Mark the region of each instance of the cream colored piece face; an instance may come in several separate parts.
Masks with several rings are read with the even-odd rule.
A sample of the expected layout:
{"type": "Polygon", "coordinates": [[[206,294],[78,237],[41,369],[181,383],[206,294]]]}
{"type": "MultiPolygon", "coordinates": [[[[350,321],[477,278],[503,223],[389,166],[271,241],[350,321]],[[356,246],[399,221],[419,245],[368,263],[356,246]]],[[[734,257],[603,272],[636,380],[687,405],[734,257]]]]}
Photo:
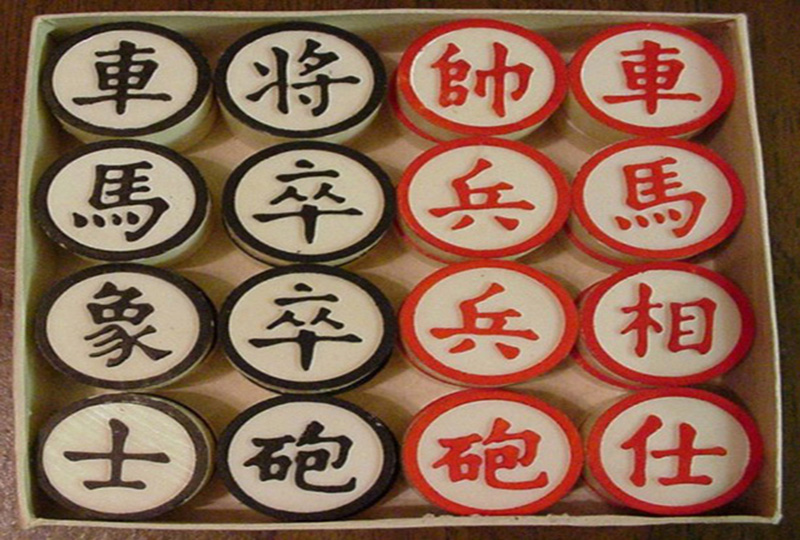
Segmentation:
{"type": "Polygon", "coordinates": [[[680,35],[665,31],[640,29],[617,34],[601,42],[586,57],[580,76],[585,93],[592,105],[613,119],[630,125],[651,128],[669,127],[689,123],[705,115],[715,106],[722,91],[723,79],[719,66],[707,50],[695,42],[680,35]]]}
{"type": "Polygon", "coordinates": [[[435,115],[448,121],[470,126],[489,128],[512,125],[529,117],[544,107],[552,97],[556,84],[556,74],[551,60],[539,46],[519,34],[497,28],[478,27],[453,30],[436,38],[422,48],[413,61],[410,71],[411,89],[424,107],[435,115]],[[499,75],[504,68],[508,71],[499,75]]]}
{"type": "Polygon", "coordinates": [[[748,466],[752,450],[747,433],[738,420],[722,408],[702,400],[675,396],[644,401],[623,412],[613,420],[602,435],[599,449],[602,465],[609,479],[627,496],[647,504],[669,507],[685,507],[701,504],[726,494],[740,482],[748,466]],[[702,450],[704,455],[687,456],[687,443],[691,443],[692,452],[702,450]],[[673,453],[678,448],[684,448],[684,455],[680,457],[673,453]],[[636,452],[644,454],[637,460],[636,452]]]}
{"type": "Polygon", "coordinates": [[[569,440],[561,426],[552,418],[543,412],[524,404],[502,400],[482,400],[464,404],[442,414],[431,423],[422,434],[417,445],[417,461],[423,478],[440,497],[458,505],[492,512],[524,507],[541,500],[560,486],[569,473],[574,458],[569,440]],[[513,455],[524,458],[513,466],[495,468],[489,457],[494,452],[505,452],[506,456],[513,455]],[[463,440],[466,435],[475,440],[462,451],[460,470],[451,441],[463,440]],[[489,434],[501,432],[511,438],[497,437],[493,440],[489,434]],[[535,450],[531,447],[531,438],[538,440],[535,450]],[[524,459],[532,452],[536,454],[534,459],[524,459]],[[468,467],[465,462],[479,464],[478,467],[468,467]],[[463,474],[469,468],[476,474],[463,474]]]}
{"type": "Polygon", "coordinates": [[[546,169],[528,156],[508,148],[475,144],[449,150],[434,157],[418,170],[411,181],[408,193],[409,207],[414,219],[427,234],[417,234],[425,238],[429,235],[442,242],[460,249],[475,251],[516,249],[541,232],[552,220],[559,202],[559,196],[552,178],[546,169]]]}
{"type": "Polygon", "coordinates": [[[194,482],[199,460],[195,443],[183,425],[162,411],[136,403],[111,403],[98,404],[82,409],[68,416],[54,427],[47,438],[41,455],[43,471],[50,485],[66,500],[90,511],[121,516],[150,511],[175,500],[194,482]],[[107,455],[111,452],[116,455],[116,469],[107,455]]]}
{"type": "Polygon", "coordinates": [[[183,110],[193,98],[198,86],[198,68],[192,56],[181,46],[164,36],[139,30],[113,30],[96,34],[74,45],[60,59],[54,70],[52,85],[56,100],[69,114],[91,126],[113,130],[146,128],[168,119],[183,110]]]}
{"type": "Polygon", "coordinates": [[[228,332],[232,346],[249,369],[274,379],[299,383],[311,383],[336,379],[356,370],[371,359],[383,342],[386,321],[374,300],[366,291],[349,281],[335,276],[318,273],[290,273],[265,280],[244,294],[231,310],[228,326],[228,332]],[[307,364],[298,340],[299,335],[316,336],[307,364]]]}
{"type": "Polygon", "coordinates": [[[612,154],[598,164],[588,175],[583,191],[583,201],[588,219],[605,235],[631,249],[665,253],[701,245],[728,225],[734,206],[734,195],[730,182],[723,171],[714,163],[698,153],[672,146],[647,145],[628,148],[612,154]]]}
{"type": "Polygon", "coordinates": [[[57,230],[74,242],[89,249],[107,252],[142,252],[163,245],[183,231],[198,209],[197,189],[189,176],[179,165],[163,156],[142,148],[107,148],[85,154],[65,165],[54,177],[47,194],[47,210],[57,230]]]}
{"type": "Polygon", "coordinates": [[[386,203],[382,187],[372,171],[357,161],[337,152],[315,149],[298,149],[278,153],[256,164],[245,173],[237,187],[233,201],[235,218],[250,238],[247,244],[257,243],[270,249],[268,253],[286,254],[290,259],[306,256],[322,256],[339,252],[346,252],[372,235],[384,217],[386,203]]]}
{"type": "Polygon", "coordinates": [[[175,368],[190,356],[200,337],[200,321],[197,309],[191,300],[178,288],[165,280],[146,274],[130,272],[115,272],[91,277],[73,285],[56,299],[49,312],[46,322],[47,342],[62,363],[84,376],[114,383],[133,382],[156,378],[175,368]]]}
{"type": "Polygon", "coordinates": [[[501,268],[475,268],[454,274],[437,283],[421,297],[415,311],[414,320],[415,335],[425,352],[447,368],[464,373],[477,380],[483,377],[515,374],[529,369],[544,361],[563,343],[566,325],[566,315],[558,297],[543,284],[520,272],[501,268]],[[471,316],[477,310],[478,317],[471,316]]]}
{"type": "Polygon", "coordinates": [[[370,100],[376,83],[371,64],[361,51],[348,41],[327,33],[305,30],[286,30],[264,36],[246,45],[238,51],[229,64],[225,83],[232,102],[242,112],[256,122],[276,129],[294,132],[310,132],[335,126],[355,116],[365,108],[370,100]],[[319,83],[320,78],[330,82],[322,87],[319,83]]]}
{"type": "Polygon", "coordinates": [[[227,467],[231,478],[241,492],[257,504],[265,506],[272,511],[305,514],[335,510],[357,501],[371,490],[381,478],[385,464],[382,442],[373,428],[360,417],[346,409],[325,403],[300,401],[285,403],[272,407],[253,416],[240,426],[231,439],[226,456],[227,467]],[[311,468],[313,461],[307,461],[310,452],[319,457],[328,455],[327,467],[316,458],[313,462],[320,466],[318,471],[311,468]],[[269,449],[273,449],[273,466],[267,471],[269,449]],[[281,474],[275,458],[287,464],[288,468],[281,474]],[[282,441],[280,448],[266,445],[265,441],[282,441]],[[309,442],[298,444],[305,432],[309,442]],[[308,434],[313,432],[328,441],[323,441],[308,434]],[[305,462],[311,467],[299,469],[305,462]]]}
{"type": "Polygon", "coordinates": [[[663,377],[684,377],[707,371],[727,359],[734,347],[738,345],[743,331],[741,312],[731,295],[712,281],[688,272],[659,270],[646,272],[621,281],[603,295],[595,311],[593,332],[603,350],[624,368],[650,376],[663,377]]]}

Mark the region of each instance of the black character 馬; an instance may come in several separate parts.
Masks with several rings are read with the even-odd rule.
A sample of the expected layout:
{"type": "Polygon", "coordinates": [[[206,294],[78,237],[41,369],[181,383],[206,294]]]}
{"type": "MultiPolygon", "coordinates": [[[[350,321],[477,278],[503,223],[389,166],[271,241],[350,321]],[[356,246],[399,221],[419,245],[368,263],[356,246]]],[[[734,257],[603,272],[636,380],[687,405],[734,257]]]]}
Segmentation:
{"type": "Polygon", "coordinates": [[[277,93],[277,108],[282,114],[286,115],[290,113],[290,95],[292,89],[298,91],[298,101],[307,106],[312,105],[313,99],[307,94],[299,91],[309,88],[318,88],[317,104],[311,109],[311,114],[316,117],[322,115],[329,108],[330,102],[331,86],[338,84],[357,84],[361,81],[357,76],[332,77],[321,70],[340,59],[339,55],[333,52],[325,52],[320,50],[322,44],[313,39],[306,39],[304,50],[297,60],[301,67],[297,75],[298,80],[293,83],[290,79],[290,52],[277,46],[271,48],[275,61],[274,70],[260,62],[255,62],[254,66],[258,74],[262,77],[266,77],[274,72],[274,80],[245,97],[249,100],[255,102],[259,101],[274,88],[277,93]]]}
{"type": "Polygon", "coordinates": [[[126,488],[138,490],[145,490],[147,486],[142,480],[127,481],[122,479],[122,469],[125,461],[135,460],[166,464],[170,462],[169,456],[163,452],[151,453],[125,453],[125,446],[130,430],[127,425],[120,420],[113,418],[109,420],[112,443],[110,452],[90,452],[68,451],[64,452],[64,457],[68,460],[74,462],[92,460],[109,460],[110,476],[108,480],[89,480],[82,482],[88,490],[92,490],[109,487],[126,488]]]}
{"type": "Polygon", "coordinates": [[[282,219],[296,217],[302,219],[304,230],[304,238],[308,244],[312,244],[315,240],[318,221],[321,216],[328,215],[356,216],[363,215],[362,211],[355,207],[340,209],[323,209],[315,203],[326,199],[335,205],[342,205],[346,202],[346,198],[333,192],[333,183],[322,181],[312,195],[306,195],[290,183],[315,178],[338,178],[341,174],[333,169],[314,171],[315,165],[308,160],[300,159],[294,164],[301,172],[276,175],[278,182],[289,184],[283,192],[268,202],[270,206],[276,206],[291,200],[301,204],[299,210],[289,212],[265,213],[254,214],[252,218],[261,223],[267,223],[282,219]]]}
{"type": "Polygon", "coordinates": [[[99,330],[84,337],[88,341],[94,341],[93,348],[102,350],[89,354],[93,358],[107,357],[106,367],[116,367],[130,358],[136,346],[147,356],[154,361],[167,357],[172,351],[164,350],[149,346],[141,341],[142,337],[155,333],[157,329],[149,324],[134,334],[130,334],[122,324],[130,325],[134,330],[154,312],[153,306],[145,302],[137,303],[133,301],[144,295],[141,291],[134,287],[119,289],[113,282],[105,282],[101,289],[92,297],[97,300],[111,298],[115,299],[108,303],[88,303],[87,307],[93,322],[98,325],[105,325],[99,330]]]}
{"type": "MultiPolygon", "coordinates": [[[[138,170],[148,170],[153,168],[153,164],[147,161],[117,165],[108,165],[100,164],[95,167],[95,178],[92,193],[88,202],[94,208],[99,211],[122,209],[129,209],[125,212],[114,212],[110,215],[110,223],[115,226],[125,225],[134,227],[141,222],[140,227],[125,232],[125,239],[130,242],[140,240],[155,226],[161,217],[171,207],[167,201],[159,197],[138,197],[137,194],[150,193],[150,187],[146,185],[150,179],[147,175],[138,174],[138,170]],[[131,208],[142,207],[151,208],[146,220],[131,208]]],[[[86,227],[90,222],[88,218],[78,213],[73,213],[73,224],[78,228],[86,227]]],[[[100,228],[107,226],[109,219],[98,213],[91,216],[91,223],[100,228]]]]}
{"type": "MultiPolygon", "coordinates": [[[[322,342],[334,342],[357,343],[364,341],[358,335],[351,333],[325,335],[306,328],[324,325],[335,330],[344,330],[345,324],[332,318],[332,309],[323,306],[317,308],[316,314],[309,320],[300,320],[296,313],[290,309],[285,309],[276,319],[266,326],[266,330],[271,331],[286,325],[292,326],[299,329],[295,336],[268,338],[258,338],[250,339],[249,343],[257,348],[268,347],[283,343],[295,343],[299,346],[301,367],[305,371],[311,369],[316,344],[322,342]]],[[[275,299],[274,303],[281,307],[310,302],[331,304],[339,301],[338,297],[333,294],[299,296],[275,299]]],[[[306,283],[298,283],[293,290],[302,293],[309,293],[314,290],[306,283]]]]}
{"type": "Polygon", "coordinates": [[[140,48],[133,42],[121,40],[117,49],[106,51],[99,51],[94,54],[99,58],[114,57],[112,61],[106,62],[99,61],[95,63],[95,69],[98,77],[97,84],[99,90],[111,93],[98,96],[73,98],[73,102],[78,105],[89,105],[107,101],[115,101],[115,110],[118,115],[125,115],[129,100],[171,101],[172,97],[166,93],[154,93],[136,92],[146,89],[159,65],[154,59],[136,59],[137,55],[155,54],[155,49],[150,47],[140,48]]]}
{"type": "Polygon", "coordinates": [[[300,490],[327,493],[341,493],[355,491],[357,479],[352,477],[342,485],[321,485],[312,483],[305,477],[309,473],[323,473],[329,469],[341,469],[346,463],[353,444],[352,440],[346,436],[321,437],[325,427],[317,421],[310,421],[299,438],[289,435],[268,439],[254,438],[251,443],[262,450],[245,462],[243,466],[256,466],[259,470],[259,479],[263,481],[276,480],[283,481],[288,477],[291,467],[295,464],[294,483],[300,490]],[[293,459],[286,455],[276,455],[292,442],[298,450],[293,459]],[[332,445],[336,447],[335,458],[331,450],[332,445]],[[307,447],[317,447],[312,450],[307,447]]]}

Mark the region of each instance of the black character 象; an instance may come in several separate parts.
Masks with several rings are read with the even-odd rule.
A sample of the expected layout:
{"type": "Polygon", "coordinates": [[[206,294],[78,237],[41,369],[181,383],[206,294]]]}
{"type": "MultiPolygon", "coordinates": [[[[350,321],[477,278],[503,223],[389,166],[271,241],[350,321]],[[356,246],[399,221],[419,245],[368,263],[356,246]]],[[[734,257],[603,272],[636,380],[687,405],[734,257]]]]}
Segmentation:
{"type": "Polygon", "coordinates": [[[141,338],[156,332],[156,328],[149,324],[134,334],[130,334],[122,324],[128,325],[134,328],[142,324],[154,311],[153,305],[144,302],[136,303],[135,300],[143,296],[142,292],[133,286],[122,290],[111,282],[105,282],[101,288],[92,298],[98,300],[113,298],[114,300],[108,303],[88,303],[87,307],[93,322],[98,325],[104,325],[101,329],[84,337],[88,341],[94,341],[93,348],[102,350],[89,354],[93,358],[107,357],[106,367],[116,367],[130,358],[136,346],[150,359],[157,361],[173,352],[156,348],[142,342],[141,338]]]}

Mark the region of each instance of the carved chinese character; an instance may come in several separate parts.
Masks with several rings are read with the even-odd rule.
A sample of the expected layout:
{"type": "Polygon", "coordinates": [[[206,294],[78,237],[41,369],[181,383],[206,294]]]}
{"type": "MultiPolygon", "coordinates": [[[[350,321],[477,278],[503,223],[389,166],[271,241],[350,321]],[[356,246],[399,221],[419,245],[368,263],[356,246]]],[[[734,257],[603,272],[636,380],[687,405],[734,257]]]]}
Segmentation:
{"type": "Polygon", "coordinates": [[[168,356],[172,351],[159,349],[145,344],[140,340],[145,336],[156,333],[156,328],[149,324],[132,335],[125,327],[138,327],[155,311],[152,305],[144,302],[138,303],[133,301],[143,296],[142,292],[134,287],[119,289],[113,282],[105,282],[101,288],[92,298],[99,300],[112,298],[112,302],[102,303],[90,303],[86,306],[95,325],[103,325],[99,330],[84,337],[86,341],[94,341],[93,348],[102,350],[91,353],[89,357],[96,358],[107,357],[106,367],[117,367],[130,358],[136,347],[149,358],[156,361],[168,356]]]}
{"type": "Polygon", "coordinates": [[[639,227],[646,228],[653,224],[661,225],[669,221],[678,223],[684,218],[684,214],[675,204],[683,202],[689,204],[690,209],[682,224],[676,225],[671,231],[675,237],[682,238],[691,232],[698,220],[707,200],[706,196],[697,191],[685,191],[681,193],[682,183],[673,179],[678,177],[678,173],[665,170],[667,165],[675,165],[678,161],[670,156],[651,162],[626,165],[622,167],[627,191],[626,203],[628,207],[643,213],[635,216],[634,221],[622,216],[614,217],[620,229],[629,230],[635,222],[639,227]],[[656,209],[649,219],[644,211],[656,209]]]}
{"type": "Polygon", "coordinates": [[[88,105],[108,101],[114,101],[117,115],[124,115],[127,109],[128,101],[137,100],[171,101],[172,97],[166,93],[153,93],[137,92],[145,89],[159,67],[159,63],[151,59],[141,59],[141,56],[156,53],[155,49],[151,47],[138,48],[135,43],[125,40],[120,40],[118,49],[105,51],[99,51],[94,54],[99,58],[112,57],[112,62],[95,62],[95,68],[98,78],[98,90],[111,93],[98,96],[73,98],[73,102],[78,105],[88,105]]]}
{"type": "MultiPolygon", "coordinates": [[[[458,199],[458,205],[430,209],[429,213],[436,217],[444,217],[453,213],[463,214],[458,222],[451,226],[451,230],[463,229],[472,225],[476,221],[471,212],[491,210],[516,209],[530,211],[535,208],[533,204],[525,200],[509,201],[501,201],[504,191],[514,190],[514,186],[507,182],[501,181],[485,187],[470,187],[469,182],[485,171],[493,167],[493,163],[486,159],[480,157],[469,172],[452,180],[452,187],[458,199]]],[[[493,215],[493,219],[507,230],[514,230],[519,226],[520,220],[515,218],[501,215],[493,215]]]]}
{"type": "Polygon", "coordinates": [[[110,472],[109,480],[87,480],[82,483],[87,489],[92,490],[110,487],[143,490],[147,487],[146,483],[140,480],[123,480],[123,466],[126,461],[146,461],[156,463],[171,463],[168,455],[162,452],[152,453],[125,453],[125,444],[130,432],[129,427],[122,421],[115,418],[108,421],[111,432],[111,450],[107,452],[66,451],[63,456],[68,460],[74,462],[90,460],[108,460],[110,472]]]}
{"type": "Polygon", "coordinates": [[[459,353],[469,351],[476,347],[475,336],[486,336],[499,338],[493,342],[494,347],[507,359],[511,360],[520,355],[520,349],[504,340],[505,337],[518,338],[533,341],[538,340],[539,336],[531,329],[513,329],[507,328],[510,319],[521,317],[521,313],[515,309],[511,308],[500,311],[480,311],[479,304],[505,291],[505,287],[493,281],[479,296],[462,301],[458,308],[461,314],[462,326],[455,328],[433,328],[430,332],[436,339],[447,339],[453,336],[465,336],[448,351],[452,353],[459,353]]]}
{"type": "Polygon", "coordinates": [[[693,461],[696,456],[725,456],[729,453],[723,446],[716,446],[697,449],[694,445],[697,435],[697,430],[689,423],[681,422],[678,427],[679,439],[678,446],[671,449],[649,450],[648,445],[648,439],[663,427],[663,421],[658,416],[650,414],[644,421],[634,434],[620,445],[623,450],[630,450],[633,454],[633,465],[630,477],[631,483],[638,487],[646,486],[647,480],[647,463],[649,456],[655,459],[676,458],[675,475],[668,477],[661,477],[657,479],[661,485],[668,486],[683,484],[690,484],[709,485],[713,483],[712,476],[692,474],[693,461]]]}
{"type": "Polygon", "coordinates": [[[440,82],[439,87],[438,102],[442,107],[463,106],[471,90],[474,94],[482,98],[489,96],[491,87],[491,108],[497,116],[502,118],[506,116],[506,95],[515,101],[520,101],[529,89],[531,77],[534,71],[533,67],[522,62],[512,65],[508,64],[508,48],[500,42],[492,42],[493,64],[486,69],[474,69],[471,63],[462,58],[454,59],[462,50],[453,43],[448,43],[446,50],[431,66],[439,72],[440,82]],[[515,83],[514,88],[507,92],[506,81],[510,75],[515,83]],[[471,89],[465,84],[473,70],[475,75],[471,89]]]}
{"type": "MultiPolygon", "coordinates": [[[[317,88],[317,104],[311,108],[311,114],[316,117],[325,113],[330,105],[330,86],[340,84],[358,84],[362,80],[357,76],[331,77],[324,68],[340,60],[339,54],[329,51],[324,51],[320,42],[310,38],[305,40],[305,47],[302,53],[295,61],[301,65],[301,70],[297,73],[298,80],[293,81],[290,76],[289,66],[291,59],[290,52],[278,46],[270,47],[274,58],[274,69],[261,62],[254,62],[254,66],[261,78],[274,74],[273,80],[256,91],[246,96],[249,101],[257,102],[274,89],[277,94],[277,109],[284,115],[290,114],[290,94],[291,90],[300,91],[311,88],[317,88]]],[[[297,99],[304,105],[309,106],[315,101],[309,94],[298,92],[297,99]]]]}
{"type": "Polygon", "coordinates": [[[444,438],[438,440],[439,445],[446,450],[443,456],[432,465],[433,468],[447,467],[448,476],[451,482],[458,482],[466,480],[473,481],[478,479],[482,468],[486,484],[497,489],[520,490],[542,488],[548,485],[548,475],[544,470],[527,481],[509,482],[498,479],[498,471],[530,466],[537,456],[540,435],[528,429],[514,433],[509,432],[511,424],[503,418],[495,418],[490,433],[485,437],[475,433],[457,438],[444,438]],[[467,453],[479,442],[482,448],[479,453],[467,453]]]}
{"type": "Polygon", "coordinates": [[[669,100],[702,101],[701,95],[693,93],[672,93],[666,91],[675,89],[686,66],[685,63],[675,58],[663,58],[667,56],[675,56],[681,53],[680,49],[673,47],[664,48],[659,43],[649,40],[644,40],[641,49],[621,51],[623,57],[635,57],[635,60],[621,61],[627,88],[635,92],[627,95],[608,95],[603,97],[604,101],[611,104],[622,103],[634,101],[644,101],[648,115],[653,115],[657,113],[659,100],[669,100]]]}
{"type": "MultiPolygon", "coordinates": [[[[307,371],[311,369],[316,345],[321,342],[361,343],[362,338],[353,333],[335,333],[327,334],[323,332],[318,333],[314,328],[325,327],[334,331],[340,331],[346,328],[344,324],[332,317],[332,309],[326,306],[338,303],[339,299],[335,294],[323,294],[317,295],[310,294],[276,299],[274,303],[281,307],[307,303],[320,303],[325,304],[317,307],[314,315],[307,318],[298,318],[297,312],[287,308],[274,320],[265,327],[268,332],[286,326],[299,328],[295,336],[267,338],[254,338],[247,341],[256,348],[263,348],[285,343],[296,343],[300,350],[300,362],[302,370],[307,371]]],[[[314,290],[304,282],[295,284],[294,291],[301,293],[310,293],[314,290]]]]}
{"type": "MultiPolygon", "coordinates": [[[[714,318],[718,303],[707,297],[702,297],[695,301],[689,302],[670,302],[663,316],[664,322],[669,326],[667,347],[670,352],[679,352],[683,350],[694,350],[701,354],[708,354],[713,344],[714,318]],[[698,331],[698,326],[703,329],[698,331]]],[[[652,302],[653,290],[651,286],[645,283],[640,283],[638,289],[638,299],[635,305],[622,307],[621,311],[626,314],[632,314],[635,318],[622,330],[621,335],[632,333],[636,336],[635,352],[640,359],[647,355],[650,332],[663,333],[666,327],[651,315],[652,310],[662,310],[666,304],[652,302]]]]}
{"type": "Polygon", "coordinates": [[[327,493],[353,492],[356,488],[357,480],[353,477],[343,484],[335,485],[323,485],[311,483],[305,476],[310,472],[324,472],[329,469],[339,470],[346,464],[353,442],[349,437],[343,435],[326,437],[321,436],[326,427],[319,422],[313,421],[307,424],[301,435],[297,438],[291,435],[268,439],[252,438],[252,444],[261,449],[256,455],[244,462],[244,467],[253,466],[259,469],[259,479],[263,482],[274,480],[283,481],[287,479],[291,468],[294,466],[294,483],[300,490],[327,493]],[[292,457],[286,454],[278,455],[288,445],[293,443],[298,450],[292,457]]]}

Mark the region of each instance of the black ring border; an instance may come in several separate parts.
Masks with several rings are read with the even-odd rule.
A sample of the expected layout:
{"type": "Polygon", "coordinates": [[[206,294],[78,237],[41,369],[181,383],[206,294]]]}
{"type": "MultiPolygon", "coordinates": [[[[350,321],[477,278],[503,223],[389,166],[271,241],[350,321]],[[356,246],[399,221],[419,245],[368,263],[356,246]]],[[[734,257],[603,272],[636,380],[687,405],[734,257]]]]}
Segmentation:
{"type": "Polygon", "coordinates": [[[41,86],[44,100],[56,118],[72,126],[92,134],[109,137],[136,137],[150,135],[162,132],[179,124],[199,110],[212,88],[212,73],[208,61],[195,44],[177,32],[161,26],[142,22],[119,22],[104,24],[87,29],[72,36],[58,45],[56,49],[49,57],[42,71],[41,86]],[[190,55],[197,69],[197,87],[193,95],[183,108],[164,119],[145,127],[116,129],[98,126],[90,123],[75,116],[64,108],[56,97],[52,82],[53,74],[58,63],[64,54],[75,45],[100,33],[121,30],[129,30],[153,33],[173,41],[190,55]]]}
{"type": "Polygon", "coordinates": [[[216,341],[216,311],[212,302],[201,288],[191,281],[178,274],[160,268],[132,263],[117,263],[89,267],[64,278],[49,289],[41,299],[34,315],[33,331],[37,348],[42,356],[59,372],[73,379],[90,386],[117,390],[137,390],[166,385],[181,376],[201,362],[211,351],[216,341]],[[62,360],[51,344],[47,334],[47,320],[54,304],[64,293],[77,284],[94,277],[119,272],[141,274],[164,280],[182,292],[191,302],[197,311],[199,322],[199,330],[196,342],[185,358],[171,369],[157,376],[129,381],[116,381],[102,379],[90,376],[74,368],[62,360]]]}
{"type": "Polygon", "coordinates": [[[210,211],[210,198],[205,181],[197,167],[185,157],[170,148],[146,141],[132,140],[107,140],[83,145],[63,155],[50,165],[38,181],[33,198],[33,218],[52,241],[66,250],[91,259],[109,262],[126,262],[154,258],[178,247],[185,242],[200,228],[210,211]],[[195,193],[195,207],[188,221],[176,234],[160,243],[142,249],[123,251],[112,251],[94,248],[80,243],[67,235],[56,224],[52,218],[47,203],[49,190],[56,176],[73,161],[91,153],[117,148],[130,148],[154,153],[172,162],[183,170],[194,187],[195,193]]]}
{"type": "MultiPolygon", "coordinates": [[[[225,228],[235,244],[239,241],[252,249],[275,259],[290,263],[311,264],[347,259],[371,247],[378,242],[390,227],[396,215],[396,201],[395,190],[386,172],[375,162],[364,154],[345,146],[321,141],[293,141],[269,147],[250,156],[235,168],[227,180],[223,190],[221,206],[225,228]],[[263,161],[281,153],[298,150],[315,150],[335,153],[355,161],[367,169],[378,183],[384,197],[384,208],[380,219],[371,232],[355,243],[333,252],[317,254],[298,254],[277,249],[260,241],[247,231],[236,213],[235,204],[236,191],[245,175],[254,167],[263,161]]],[[[343,264],[351,261],[346,260],[343,264]]]]}
{"type": "Polygon", "coordinates": [[[257,403],[238,415],[225,429],[219,440],[217,454],[217,471],[231,494],[244,504],[255,510],[283,521],[300,522],[337,520],[362,511],[374,504],[391,489],[399,473],[399,445],[394,435],[382,420],[354,404],[344,400],[327,396],[308,396],[284,395],[257,403]],[[305,513],[288,511],[271,508],[257,501],[244,492],[234,480],[228,466],[228,455],[233,438],[241,427],[253,417],[274,407],[295,402],[323,403],[345,409],[359,417],[377,434],[384,452],[384,461],[382,469],[375,484],[358,498],[347,504],[331,510],[305,513]]]}
{"type": "Polygon", "coordinates": [[[151,519],[181,506],[199,492],[213,468],[215,439],[213,431],[205,420],[192,409],[173,400],[159,396],[139,393],[113,393],[86,398],[71,404],[52,415],[38,433],[35,454],[35,470],[39,486],[48,496],[64,508],[88,517],[116,521],[139,521],[151,519]],[[62,495],[50,482],[44,471],[43,457],[44,447],[53,429],[69,416],[83,409],[107,403],[128,403],[153,408],[175,420],[186,430],[195,446],[195,452],[200,460],[185,488],[170,500],[152,509],[126,514],[118,514],[96,511],[81,506],[62,495]],[[197,424],[204,426],[212,441],[206,441],[205,435],[197,424]]]}
{"type": "Polygon", "coordinates": [[[226,111],[236,119],[252,129],[278,137],[293,139],[308,138],[319,138],[343,132],[363,122],[379,108],[387,92],[387,78],[384,65],[375,49],[367,42],[355,34],[334,26],[320,23],[296,21],[270,25],[251,32],[238,39],[224,51],[218,62],[214,75],[214,85],[217,98],[226,111]],[[372,68],[374,79],[372,92],[364,107],[354,115],[338,123],[328,127],[306,130],[294,130],[279,128],[259,122],[240,109],[234,102],[227,87],[227,71],[235,56],[247,45],[265,36],[285,31],[306,31],[330,34],[343,40],[357,48],[364,56],[372,68]]]}
{"type": "Polygon", "coordinates": [[[368,381],[386,365],[392,354],[399,330],[396,316],[389,301],[379,288],[365,278],[339,268],[321,265],[293,265],[267,270],[249,278],[234,289],[224,301],[219,314],[219,337],[224,353],[234,367],[254,383],[261,383],[270,390],[280,393],[290,394],[297,391],[314,392],[303,396],[341,393],[352,389],[368,381]],[[355,285],[369,295],[378,308],[384,321],[384,333],[378,346],[372,356],[353,370],[335,378],[321,381],[299,382],[276,378],[256,369],[235,349],[230,334],[230,316],[238,301],[255,287],[268,280],[285,275],[301,273],[324,274],[345,280],[355,285]]]}

